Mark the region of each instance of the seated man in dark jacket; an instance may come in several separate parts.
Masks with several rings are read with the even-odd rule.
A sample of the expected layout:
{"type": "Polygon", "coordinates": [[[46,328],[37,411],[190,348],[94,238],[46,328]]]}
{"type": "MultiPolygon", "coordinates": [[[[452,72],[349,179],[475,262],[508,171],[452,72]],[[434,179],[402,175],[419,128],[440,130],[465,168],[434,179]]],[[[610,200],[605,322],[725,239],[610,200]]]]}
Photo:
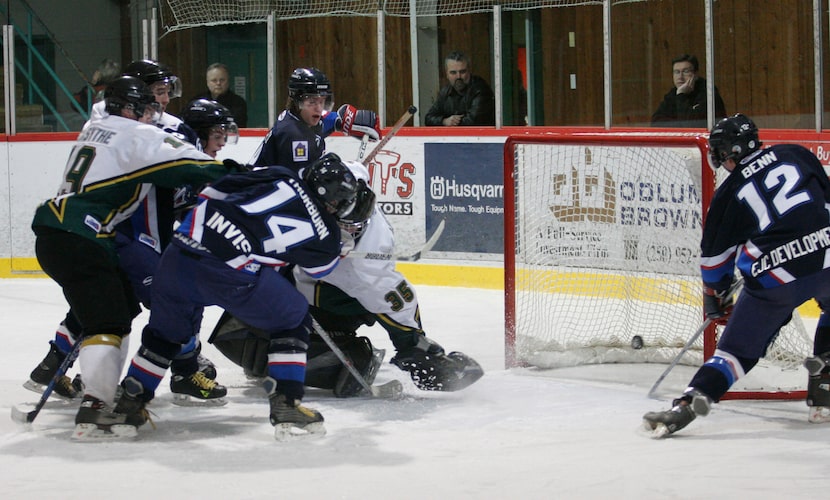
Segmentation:
{"type": "MultiPolygon", "coordinates": [[[[707,119],[707,103],[706,80],[698,75],[699,66],[698,59],[693,55],[685,54],[676,58],[672,62],[674,87],[665,95],[658,108],[652,116],[652,126],[659,127],[671,127],[708,128],[707,119]]],[[[715,121],[727,117],[724,102],[715,87],[715,121]]]]}
{"type": "Polygon", "coordinates": [[[425,125],[432,126],[495,126],[495,100],[493,91],[485,81],[480,77],[471,74],[469,58],[462,53],[455,51],[448,55],[445,60],[446,75],[449,82],[447,86],[441,89],[436,100],[425,116],[425,125]]]}

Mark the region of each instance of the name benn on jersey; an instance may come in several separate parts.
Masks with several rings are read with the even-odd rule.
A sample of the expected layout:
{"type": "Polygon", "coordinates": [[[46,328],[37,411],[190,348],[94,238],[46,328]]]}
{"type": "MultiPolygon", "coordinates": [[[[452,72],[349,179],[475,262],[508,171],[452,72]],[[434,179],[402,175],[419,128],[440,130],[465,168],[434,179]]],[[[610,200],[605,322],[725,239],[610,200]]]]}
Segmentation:
{"type": "Polygon", "coordinates": [[[744,178],[748,178],[758,171],[763,170],[767,166],[778,161],[777,157],[774,152],[775,151],[768,150],[768,152],[759,157],[741,169],[741,173],[744,178]]]}
{"type": "Polygon", "coordinates": [[[234,224],[228,220],[219,212],[215,212],[205,224],[205,226],[220,234],[232,244],[234,248],[247,255],[251,252],[252,248],[250,243],[242,231],[234,224]]]}

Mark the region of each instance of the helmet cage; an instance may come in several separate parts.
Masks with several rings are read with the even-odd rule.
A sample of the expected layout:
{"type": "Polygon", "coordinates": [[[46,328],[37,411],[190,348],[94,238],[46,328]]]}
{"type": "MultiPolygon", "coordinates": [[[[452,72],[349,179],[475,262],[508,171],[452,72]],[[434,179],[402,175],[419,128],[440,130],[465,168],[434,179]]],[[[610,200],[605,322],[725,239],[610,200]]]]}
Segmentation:
{"type": "Polygon", "coordinates": [[[356,195],[354,207],[349,214],[344,216],[338,221],[338,225],[345,231],[352,235],[357,241],[369,224],[371,216],[374,210],[376,197],[373,191],[368,187],[363,179],[358,179],[358,190],[356,195]]]}

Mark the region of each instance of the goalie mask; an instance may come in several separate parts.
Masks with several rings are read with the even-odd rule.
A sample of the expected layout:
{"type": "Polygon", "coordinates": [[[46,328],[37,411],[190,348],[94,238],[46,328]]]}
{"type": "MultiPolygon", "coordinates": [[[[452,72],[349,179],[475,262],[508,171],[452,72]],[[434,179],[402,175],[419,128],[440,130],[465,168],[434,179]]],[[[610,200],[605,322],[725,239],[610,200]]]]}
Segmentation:
{"type": "Polygon", "coordinates": [[[711,130],[708,141],[710,150],[709,155],[711,165],[715,168],[721,167],[726,160],[731,159],[737,163],[743,158],[758,150],[762,144],[758,137],[758,128],[750,118],[739,113],[734,116],[722,119],[711,130]]]}
{"type": "Polygon", "coordinates": [[[356,198],[354,208],[350,214],[338,220],[338,224],[341,229],[351,234],[354,239],[358,240],[370,222],[370,218],[374,210],[376,197],[374,193],[364,180],[358,179],[358,189],[356,198]]]}
{"type": "Polygon", "coordinates": [[[288,85],[290,106],[292,112],[296,114],[305,104],[308,101],[312,99],[318,100],[322,97],[323,105],[323,109],[330,112],[333,108],[334,104],[332,87],[329,79],[323,72],[315,68],[297,68],[291,74],[288,85]]]}
{"type": "Polygon", "coordinates": [[[308,186],[311,194],[324,206],[327,211],[338,219],[348,219],[353,212],[356,204],[359,187],[358,181],[346,165],[341,161],[340,157],[333,153],[328,153],[302,171],[302,178],[308,186]]]}
{"type": "Polygon", "coordinates": [[[159,107],[155,100],[155,96],[147,85],[141,80],[135,77],[129,76],[121,76],[112,81],[106,88],[104,93],[104,97],[107,113],[114,115],[121,115],[122,109],[131,109],[140,119],[145,113],[145,111],[148,107],[152,108],[154,112],[158,112],[159,107]]]}

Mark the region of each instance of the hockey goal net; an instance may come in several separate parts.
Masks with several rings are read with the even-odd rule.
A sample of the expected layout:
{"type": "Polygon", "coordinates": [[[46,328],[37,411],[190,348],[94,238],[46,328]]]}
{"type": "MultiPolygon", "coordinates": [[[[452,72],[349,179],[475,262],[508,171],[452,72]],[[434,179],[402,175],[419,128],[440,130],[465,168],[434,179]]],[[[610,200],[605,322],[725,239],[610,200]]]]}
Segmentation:
{"type": "MultiPolygon", "coordinates": [[[[706,210],[717,182],[706,160],[707,140],[699,135],[676,133],[604,133],[600,132],[510,136],[505,145],[505,271],[506,365],[557,368],[596,363],[670,363],[703,322],[700,274],[700,240],[706,210]]],[[[731,389],[732,398],[803,398],[807,376],[800,363],[811,353],[812,339],[797,315],[783,328],[763,361],[731,389]]],[[[718,331],[713,326],[681,359],[682,364],[699,365],[714,352],[718,331]]]]}

